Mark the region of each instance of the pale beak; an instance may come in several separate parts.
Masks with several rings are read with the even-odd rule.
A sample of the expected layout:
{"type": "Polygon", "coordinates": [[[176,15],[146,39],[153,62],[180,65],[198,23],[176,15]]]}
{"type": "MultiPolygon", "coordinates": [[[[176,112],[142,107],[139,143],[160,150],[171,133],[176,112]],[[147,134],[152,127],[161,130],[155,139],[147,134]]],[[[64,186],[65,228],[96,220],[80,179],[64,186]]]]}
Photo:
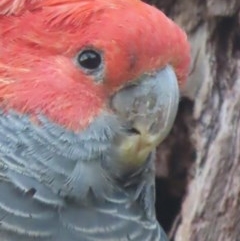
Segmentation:
{"type": "Polygon", "coordinates": [[[140,79],[119,91],[112,99],[111,106],[114,111],[118,116],[123,124],[123,129],[126,134],[121,137],[118,142],[118,150],[122,160],[130,165],[142,165],[149,155],[156,147],[167,135],[171,129],[175,119],[178,107],[179,99],[179,91],[177,79],[172,67],[166,66],[165,68],[153,73],[143,75],[140,79]]]}

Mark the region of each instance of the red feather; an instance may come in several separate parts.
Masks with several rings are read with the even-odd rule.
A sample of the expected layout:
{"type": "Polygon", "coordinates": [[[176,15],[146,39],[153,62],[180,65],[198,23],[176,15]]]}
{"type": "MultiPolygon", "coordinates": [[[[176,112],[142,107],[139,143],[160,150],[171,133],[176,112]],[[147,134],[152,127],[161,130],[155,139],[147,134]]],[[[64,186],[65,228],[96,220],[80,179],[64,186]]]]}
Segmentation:
{"type": "Polygon", "coordinates": [[[3,0],[0,4],[0,51],[0,97],[2,107],[7,110],[12,108],[20,112],[35,115],[41,112],[54,121],[71,129],[80,130],[84,128],[102,111],[108,111],[108,99],[125,84],[138,78],[143,74],[163,67],[168,64],[172,65],[176,72],[180,85],[184,82],[188,74],[189,60],[189,47],[186,36],[182,30],[157,9],[137,0],[11,0],[3,0]],[[93,47],[103,52],[105,64],[105,73],[101,83],[97,83],[89,76],[84,73],[75,63],[74,59],[79,51],[86,46],[93,47]]]}

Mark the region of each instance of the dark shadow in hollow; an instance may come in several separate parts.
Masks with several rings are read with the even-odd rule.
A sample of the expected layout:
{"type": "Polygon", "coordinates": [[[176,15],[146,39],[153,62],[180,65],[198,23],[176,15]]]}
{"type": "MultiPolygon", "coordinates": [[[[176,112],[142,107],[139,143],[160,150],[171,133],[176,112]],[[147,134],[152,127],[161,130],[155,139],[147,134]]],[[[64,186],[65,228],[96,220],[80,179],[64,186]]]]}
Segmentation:
{"type": "Polygon", "coordinates": [[[192,134],[194,126],[193,115],[192,117],[193,107],[193,102],[187,99],[182,99],[180,103],[178,112],[175,123],[171,132],[165,141],[158,147],[157,151],[156,170],[157,174],[156,181],[156,212],[158,220],[166,232],[170,232],[175,219],[180,212],[182,203],[190,176],[190,171],[195,159],[195,151],[192,138],[192,134]],[[165,173],[161,171],[164,169],[165,173]]]}

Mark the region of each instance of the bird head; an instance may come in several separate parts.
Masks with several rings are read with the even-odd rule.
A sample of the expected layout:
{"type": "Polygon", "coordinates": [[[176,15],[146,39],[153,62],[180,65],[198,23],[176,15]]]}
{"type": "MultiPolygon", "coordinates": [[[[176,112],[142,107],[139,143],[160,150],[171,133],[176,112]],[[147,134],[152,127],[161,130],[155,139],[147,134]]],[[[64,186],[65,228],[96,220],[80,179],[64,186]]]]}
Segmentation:
{"type": "Polygon", "coordinates": [[[170,130],[176,114],[179,98],[179,90],[186,80],[189,64],[189,47],[186,35],[180,28],[157,9],[138,0],[25,0],[3,0],[0,4],[0,105],[3,115],[8,115],[12,112],[26,116],[31,124],[40,128],[47,129],[42,117],[77,136],[91,129],[91,140],[103,140],[104,136],[115,143],[120,162],[128,166],[139,166],[144,162],[151,151],[160,143],[170,130]]]}

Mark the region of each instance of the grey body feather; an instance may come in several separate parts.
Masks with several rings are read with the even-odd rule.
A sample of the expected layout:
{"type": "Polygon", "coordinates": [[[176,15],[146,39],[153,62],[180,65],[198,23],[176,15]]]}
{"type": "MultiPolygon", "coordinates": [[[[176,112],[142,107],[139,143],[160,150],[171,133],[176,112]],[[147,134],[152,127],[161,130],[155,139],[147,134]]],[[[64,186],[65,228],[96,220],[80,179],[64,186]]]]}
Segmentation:
{"type": "Polygon", "coordinates": [[[123,177],[121,172],[116,163],[117,158],[114,144],[115,136],[121,134],[120,125],[115,117],[103,114],[92,123],[85,131],[78,133],[71,132],[51,122],[43,117],[39,116],[41,124],[37,125],[31,122],[27,116],[19,115],[13,111],[6,114],[0,112],[0,241],[111,241],[167,241],[166,237],[156,220],[154,208],[154,186],[153,159],[150,154],[145,166],[135,172],[128,173],[123,177]]]}

